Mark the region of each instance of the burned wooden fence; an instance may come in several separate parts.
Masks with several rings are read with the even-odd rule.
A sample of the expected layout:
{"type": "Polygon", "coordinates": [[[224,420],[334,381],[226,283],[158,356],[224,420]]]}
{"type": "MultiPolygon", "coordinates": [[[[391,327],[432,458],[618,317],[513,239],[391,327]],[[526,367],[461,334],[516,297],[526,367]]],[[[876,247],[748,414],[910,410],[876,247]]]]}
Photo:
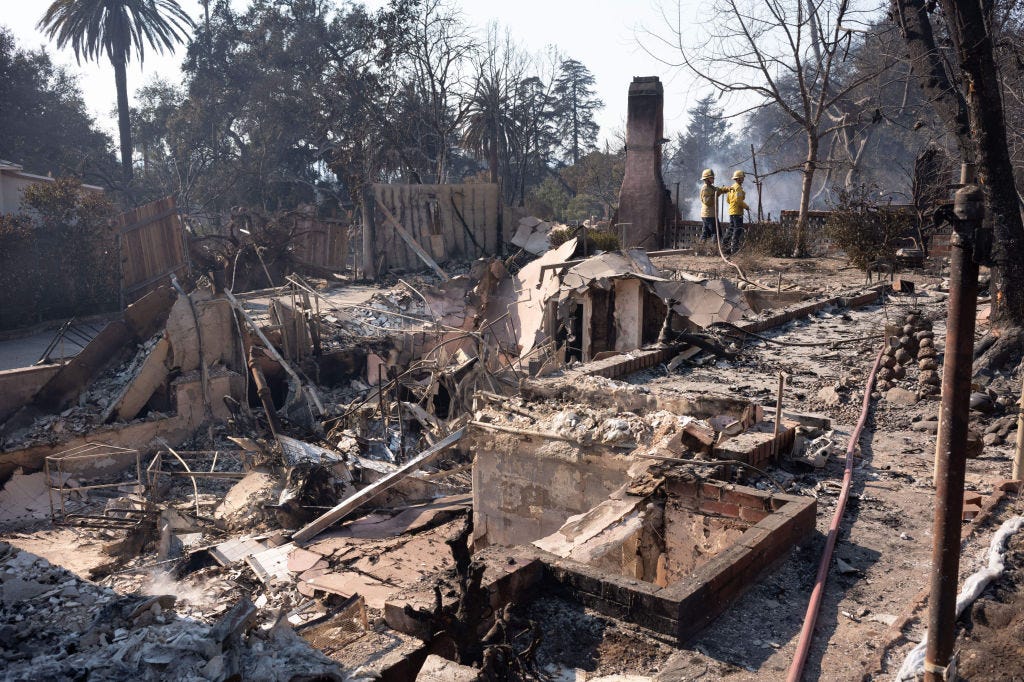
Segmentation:
{"type": "MultiPolygon", "coordinates": [[[[501,247],[499,194],[497,185],[490,183],[453,185],[373,185],[376,201],[388,210],[416,244],[435,261],[440,262],[455,258],[472,259],[486,255],[496,255],[501,247]]],[[[376,260],[383,264],[382,271],[393,268],[418,269],[425,267],[423,259],[400,233],[379,206],[376,219],[376,260]]]]}
{"type": "Polygon", "coordinates": [[[189,266],[187,258],[182,227],[173,197],[167,197],[123,213],[115,220],[114,230],[117,236],[121,265],[121,296],[124,305],[135,301],[167,281],[172,273],[182,278],[188,271],[189,266]]]}
{"type": "Polygon", "coordinates": [[[349,221],[323,220],[310,216],[300,216],[295,219],[293,231],[294,237],[291,245],[294,259],[300,264],[334,270],[344,270],[348,264],[348,237],[349,221]]]}

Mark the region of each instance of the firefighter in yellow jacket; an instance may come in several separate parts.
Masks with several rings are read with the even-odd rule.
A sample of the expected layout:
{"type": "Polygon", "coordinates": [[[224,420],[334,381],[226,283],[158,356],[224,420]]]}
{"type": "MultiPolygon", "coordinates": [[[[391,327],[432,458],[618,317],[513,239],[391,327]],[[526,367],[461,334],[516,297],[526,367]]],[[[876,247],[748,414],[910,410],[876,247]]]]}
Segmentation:
{"type": "Polygon", "coordinates": [[[726,197],[730,224],[725,237],[726,246],[730,253],[735,253],[739,248],[743,238],[744,228],[743,215],[745,210],[749,217],[749,207],[745,200],[745,192],[743,188],[743,182],[746,174],[742,170],[738,170],[733,173],[734,184],[726,189],[726,197]]]}
{"type": "Polygon", "coordinates": [[[701,215],[703,223],[701,237],[701,241],[706,241],[716,234],[718,228],[717,223],[717,217],[716,204],[718,196],[727,192],[728,188],[714,186],[715,174],[711,169],[704,169],[701,176],[702,182],[700,191],[701,215]]]}

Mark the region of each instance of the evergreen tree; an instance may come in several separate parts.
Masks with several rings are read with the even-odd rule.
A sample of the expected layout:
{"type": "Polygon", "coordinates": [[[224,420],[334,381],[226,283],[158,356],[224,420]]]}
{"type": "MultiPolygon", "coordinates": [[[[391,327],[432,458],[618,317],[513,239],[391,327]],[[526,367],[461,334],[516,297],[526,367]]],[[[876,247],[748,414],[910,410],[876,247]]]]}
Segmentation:
{"type": "Polygon", "coordinates": [[[573,59],[565,59],[560,63],[558,75],[553,86],[553,116],[557,133],[561,140],[561,146],[565,159],[575,165],[583,155],[595,149],[599,128],[598,124],[594,121],[594,114],[604,106],[603,101],[596,97],[594,91],[595,79],[589,70],[581,63],[573,59]]]}

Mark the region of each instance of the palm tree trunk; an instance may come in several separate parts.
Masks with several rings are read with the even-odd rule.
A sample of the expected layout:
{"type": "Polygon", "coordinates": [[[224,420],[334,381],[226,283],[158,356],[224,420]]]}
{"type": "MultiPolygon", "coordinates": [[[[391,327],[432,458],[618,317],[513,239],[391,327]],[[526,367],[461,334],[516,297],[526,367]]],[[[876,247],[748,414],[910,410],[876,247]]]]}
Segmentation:
{"type": "Polygon", "coordinates": [[[132,142],[127,89],[126,66],[124,59],[111,58],[114,67],[117,96],[118,118],[122,171],[125,184],[129,184],[133,178],[132,156],[132,142]]]}
{"type": "Polygon", "coordinates": [[[488,145],[488,161],[490,177],[490,183],[499,184],[499,175],[498,170],[499,160],[497,139],[492,139],[488,145]]]}

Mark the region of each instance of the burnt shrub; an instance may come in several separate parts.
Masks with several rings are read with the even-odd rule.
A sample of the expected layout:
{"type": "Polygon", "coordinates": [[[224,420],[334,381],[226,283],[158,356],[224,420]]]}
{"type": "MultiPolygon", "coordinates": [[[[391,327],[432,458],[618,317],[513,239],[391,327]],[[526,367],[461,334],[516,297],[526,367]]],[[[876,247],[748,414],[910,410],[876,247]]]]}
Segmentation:
{"type": "MultiPolygon", "coordinates": [[[[796,240],[794,226],[777,222],[763,222],[759,223],[748,223],[745,227],[743,250],[753,254],[765,256],[782,258],[791,256],[795,248],[796,240]]],[[[723,237],[728,225],[722,225],[723,237]]]]}
{"type": "MultiPolygon", "coordinates": [[[[587,253],[593,254],[596,250],[608,252],[619,250],[620,246],[620,239],[614,232],[600,230],[587,230],[587,253]]],[[[580,236],[581,229],[566,226],[552,229],[549,233],[549,241],[551,248],[556,248],[572,238],[580,236]]],[[[575,255],[582,255],[583,251],[582,244],[578,244],[575,255]]]]}
{"type": "Polygon", "coordinates": [[[825,235],[840,249],[844,251],[852,264],[864,270],[873,261],[892,259],[903,242],[903,236],[908,227],[908,217],[889,208],[887,204],[878,202],[874,197],[879,196],[877,187],[862,184],[846,188],[837,188],[835,201],[825,225],[825,235]]]}

